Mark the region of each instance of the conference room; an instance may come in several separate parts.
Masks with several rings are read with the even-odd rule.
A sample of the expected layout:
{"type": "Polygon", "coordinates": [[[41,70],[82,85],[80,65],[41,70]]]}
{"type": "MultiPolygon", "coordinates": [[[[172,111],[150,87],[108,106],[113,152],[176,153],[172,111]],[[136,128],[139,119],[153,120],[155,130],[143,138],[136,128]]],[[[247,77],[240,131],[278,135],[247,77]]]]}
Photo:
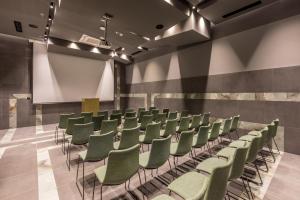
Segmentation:
{"type": "Polygon", "coordinates": [[[300,184],[300,55],[300,2],[296,0],[2,0],[0,8],[0,200],[9,200],[172,200],[299,200],[300,184]]]}

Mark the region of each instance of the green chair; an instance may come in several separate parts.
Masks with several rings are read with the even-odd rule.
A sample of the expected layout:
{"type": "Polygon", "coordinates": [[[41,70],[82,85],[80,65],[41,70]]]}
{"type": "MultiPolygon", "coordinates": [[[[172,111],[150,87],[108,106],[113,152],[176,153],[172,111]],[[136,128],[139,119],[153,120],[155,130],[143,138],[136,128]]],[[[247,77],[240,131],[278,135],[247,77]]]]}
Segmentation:
{"type": "Polygon", "coordinates": [[[71,153],[71,149],[70,149],[72,145],[83,145],[87,144],[89,139],[90,135],[93,135],[94,126],[93,122],[89,122],[91,123],[79,124],[74,124],[73,126],[72,137],[67,140],[68,143],[67,148],[67,158],[66,163],[68,167],[68,168],[70,172],[70,165],[71,153]]]}
{"type": "Polygon", "coordinates": [[[102,200],[102,187],[105,186],[119,185],[124,183],[137,173],[138,173],[141,184],[141,180],[139,172],[139,145],[136,145],[132,147],[127,149],[119,150],[114,150],[109,153],[108,158],[107,165],[102,166],[94,170],[95,175],[93,191],[93,198],[94,200],[95,183],[97,178],[100,183],[100,199],[102,200]]]}
{"type": "Polygon", "coordinates": [[[140,108],[142,107],[138,108],[137,117],[140,118],[140,116],[141,112],[147,110],[144,108],[140,108]]]}
{"type": "Polygon", "coordinates": [[[121,114],[122,116],[122,111],[117,109],[118,110],[112,110],[112,114],[121,114]]]}
{"type": "Polygon", "coordinates": [[[114,142],[114,149],[119,150],[129,148],[137,144],[139,144],[139,127],[134,127],[136,128],[128,129],[123,129],[121,136],[120,141],[114,142]]]}
{"type": "Polygon", "coordinates": [[[176,135],[177,121],[178,120],[173,119],[175,120],[167,120],[166,125],[164,129],[160,130],[160,136],[165,138],[169,136],[170,135],[176,135]]]}
{"type": "Polygon", "coordinates": [[[100,111],[96,114],[98,114],[98,116],[103,115],[104,116],[104,120],[108,120],[108,111],[100,111]]]}
{"type": "Polygon", "coordinates": [[[189,130],[189,126],[191,119],[191,117],[181,117],[179,124],[179,125],[176,131],[178,133],[182,133],[180,132],[185,131],[189,130]]]}
{"type": "Polygon", "coordinates": [[[136,117],[136,112],[132,111],[134,112],[125,112],[124,117],[125,118],[131,118],[136,117]]]}
{"type": "Polygon", "coordinates": [[[79,117],[75,118],[68,118],[67,123],[66,131],[64,132],[63,132],[62,149],[62,150],[65,155],[65,146],[66,138],[67,138],[71,137],[74,131],[74,125],[77,124],[84,124],[84,117],[79,117]]]}
{"type": "Polygon", "coordinates": [[[94,124],[94,131],[99,131],[101,128],[102,121],[106,118],[105,117],[104,115],[100,115],[98,116],[94,116],[92,117],[92,121],[94,124]]]}
{"type": "Polygon", "coordinates": [[[57,145],[58,143],[58,134],[59,130],[61,130],[65,131],[67,127],[67,120],[70,118],[74,117],[75,114],[73,113],[69,113],[71,114],[60,114],[59,117],[59,122],[57,126],[56,125],[55,134],[55,141],[57,145]]]}
{"type": "Polygon", "coordinates": [[[138,122],[141,123],[141,121],[145,115],[151,115],[151,112],[149,111],[141,111],[140,113],[138,122]]]}
{"type": "Polygon", "coordinates": [[[150,124],[151,124],[153,120],[153,115],[146,115],[142,116],[142,117],[140,125],[140,129],[142,130],[145,130],[149,123],[150,124]]]}
{"type": "Polygon", "coordinates": [[[205,126],[209,125],[210,121],[209,123],[210,113],[209,111],[208,113],[205,113],[203,114],[203,118],[202,118],[200,126],[205,126]]]}
{"type": "Polygon", "coordinates": [[[162,112],[167,114],[168,117],[168,115],[170,110],[168,108],[164,108],[162,112]]]}
{"type": "Polygon", "coordinates": [[[235,132],[238,138],[239,138],[238,129],[239,122],[240,118],[240,115],[235,116],[233,117],[230,129],[230,133],[235,132]]]}
{"type": "Polygon", "coordinates": [[[280,153],[280,151],[276,142],[275,138],[277,135],[279,123],[279,119],[275,119],[274,121],[273,119],[273,122],[275,125],[273,132],[271,134],[272,139],[277,149],[278,153],[280,153]]]}
{"type": "Polygon", "coordinates": [[[122,122],[122,114],[120,113],[114,113],[110,115],[110,120],[112,120],[117,119],[118,123],[118,127],[122,122]]]}
{"type": "Polygon", "coordinates": [[[131,118],[127,117],[129,118],[125,118],[123,126],[123,129],[129,129],[137,127],[138,125],[137,117],[129,117],[131,118]]]}
{"type": "Polygon", "coordinates": [[[184,156],[189,153],[191,152],[192,148],[193,136],[194,132],[191,130],[187,131],[183,131],[180,135],[179,140],[178,142],[171,143],[170,150],[170,155],[174,156],[173,157],[174,165],[176,174],[177,174],[175,157],[180,157],[184,156]]]}
{"type": "MultiPolygon", "coordinates": [[[[214,166],[211,170],[211,174],[207,175],[193,171],[195,172],[189,172],[181,176],[172,182],[168,187],[170,191],[174,192],[184,199],[195,200],[223,200],[226,192],[227,183],[229,174],[232,164],[232,158],[227,161],[220,159],[219,165],[214,166]]],[[[215,158],[209,158],[202,162],[204,164],[215,158]]]]}
{"type": "MultiPolygon", "coordinates": [[[[153,124],[148,124],[146,128],[145,134],[141,134],[139,137],[139,141],[141,144],[148,144],[148,150],[149,148],[149,144],[151,144],[154,138],[155,139],[156,139],[160,137],[160,130],[161,124],[159,123],[151,123],[153,124]]],[[[143,145],[142,146],[143,149],[143,145]]]]}
{"type": "Polygon", "coordinates": [[[144,172],[145,182],[147,181],[146,178],[146,174],[145,169],[157,169],[162,166],[168,161],[170,169],[171,169],[171,165],[168,158],[169,158],[170,153],[171,135],[167,137],[159,139],[153,139],[152,141],[151,150],[147,152],[140,154],[139,159],[139,164],[141,168],[142,168],[144,172]]]}
{"type": "Polygon", "coordinates": [[[184,117],[188,117],[189,115],[189,111],[187,110],[183,110],[180,115],[180,118],[184,117]]]}
{"type": "Polygon", "coordinates": [[[79,157],[77,164],[76,183],[79,192],[81,192],[79,187],[78,184],[78,176],[80,164],[81,162],[83,166],[82,169],[83,184],[82,189],[83,187],[82,196],[84,200],[85,179],[85,162],[94,162],[104,160],[104,165],[105,163],[105,158],[107,158],[110,151],[113,150],[113,140],[114,136],[113,132],[111,132],[106,134],[100,135],[90,135],[87,150],[82,151],[78,153],[78,157],[79,157]]]}
{"type": "Polygon", "coordinates": [[[135,112],[134,109],[128,108],[125,110],[125,113],[129,112],[132,113],[130,112],[135,112]]]}
{"type": "Polygon", "coordinates": [[[154,121],[156,122],[160,122],[162,126],[165,125],[166,121],[167,115],[166,113],[159,113],[154,121]]]}
{"type": "Polygon", "coordinates": [[[192,121],[189,127],[189,129],[195,129],[197,131],[200,125],[201,120],[202,116],[201,114],[197,115],[193,115],[192,117],[192,121]]]}
{"type": "Polygon", "coordinates": [[[112,132],[116,135],[118,131],[117,129],[118,125],[118,120],[116,119],[114,120],[104,120],[102,121],[100,133],[99,133],[100,135],[110,133],[108,132],[112,132]]]}
{"type": "Polygon", "coordinates": [[[84,123],[88,123],[92,122],[92,120],[93,112],[83,112],[79,115],[82,117],[84,117],[84,123]]]}
{"type": "Polygon", "coordinates": [[[168,118],[169,120],[173,120],[176,119],[177,121],[177,111],[173,112],[169,112],[168,118]]]}
{"type": "Polygon", "coordinates": [[[193,136],[193,140],[192,147],[194,151],[195,157],[196,155],[195,149],[201,148],[205,146],[206,144],[208,148],[208,135],[210,127],[208,126],[201,126],[198,131],[198,133],[193,136]]]}
{"type": "Polygon", "coordinates": [[[153,121],[156,121],[157,119],[158,113],[159,115],[159,109],[154,109],[150,111],[152,112],[151,113],[153,116],[153,121]]]}
{"type": "Polygon", "coordinates": [[[157,108],[155,106],[151,106],[150,108],[149,106],[149,111],[151,112],[153,110],[157,108]]]}
{"type": "Polygon", "coordinates": [[[232,140],[229,133],[230,133],[230,129],[232,122],[232,118],[227,118],[229,119],[225,119],[224,122],[223,126],[220,127],[219,137],[220,135],[220,137],[224,137],[226,136],[231,140],[232,140]]]}
{"type": "Polygon", "coordinates": [[[208,137],[208,144],[207,142],[208,147],[208,151],[211,156],[212,153],[211,149],[209,143],[209,142],[213,142],[218,139],[220,131],[221,123],[222,122],[217,122],[217,121],[213,123],[211,130],[209,130],[208,137]]]}

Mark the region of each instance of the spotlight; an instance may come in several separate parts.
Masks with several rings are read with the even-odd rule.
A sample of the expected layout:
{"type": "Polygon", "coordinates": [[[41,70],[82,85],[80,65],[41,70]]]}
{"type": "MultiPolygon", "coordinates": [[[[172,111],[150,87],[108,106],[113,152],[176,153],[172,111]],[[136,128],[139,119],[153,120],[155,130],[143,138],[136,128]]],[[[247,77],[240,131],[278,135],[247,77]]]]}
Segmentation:
{"type": "Polygon", "coordinates": [[[141,50],[144,49],[140,46],[136,47],[141,50]]]}
{"type": "Polygon", "coordinates": [[[193,6],[192,9],[195,10],[196,8],[196,6],[193,6]]]}
{"type": "Polygon", "coordinates": [[[105,31],[105,27],[104,26],[100,26],[99,29],[103,31],[105,31]]]}

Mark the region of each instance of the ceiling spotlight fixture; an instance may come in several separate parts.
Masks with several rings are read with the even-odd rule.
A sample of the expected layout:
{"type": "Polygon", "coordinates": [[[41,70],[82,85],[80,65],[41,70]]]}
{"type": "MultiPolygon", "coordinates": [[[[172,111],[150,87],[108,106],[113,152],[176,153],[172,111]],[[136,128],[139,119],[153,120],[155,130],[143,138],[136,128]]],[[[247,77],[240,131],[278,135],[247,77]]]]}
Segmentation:
{"type": "Polygon", "coordinates": [[[150,41],[150,38],[145,36],[143,36],[144,39],[150,41]]]}
{"type": "Polygon", "coordinates": [[[195,10],[196,8],[196,6],[192,6],[192,10],[195,10]]]}
{"type": "Polygon", "coordinates": [[[103,31],[105,31],[105,27],[104,26],[100,26],[99,29],[103,31]]]}
{"type": "Polygon", "coordinates": [[[124,34],[120,32],[117,31],[115,32],[118,36],[123,37],[124,34]]]}
{"type": "Polygon", "coordinates": [[[141,50],[144,49],[140,46],[136,47],[141,50]]]}
{"type": "Polygon", "coordinates": [[[123,51],[126,49],[123,47],[120,49],[123,51]]]}
{"type": "Polygon", "coordinates": [[[47,31],[49,28],[48,24],[46,27],[47,31]]]}

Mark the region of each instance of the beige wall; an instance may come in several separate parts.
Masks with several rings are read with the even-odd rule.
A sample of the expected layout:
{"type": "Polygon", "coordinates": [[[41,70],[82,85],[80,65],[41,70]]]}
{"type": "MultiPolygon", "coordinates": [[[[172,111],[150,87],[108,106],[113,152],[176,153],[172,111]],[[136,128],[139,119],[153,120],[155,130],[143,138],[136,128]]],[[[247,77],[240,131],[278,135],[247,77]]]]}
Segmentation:
{"type": "Polygon", "coordinates": [[[208,75],[222,74],[245,71],[295,66],[300,65],[300,15],[292,17],[238,33],[208,42],[179,51],[168,54],[129,66],[127,72],[127,83],[136,83],[158,81],[183,78],[210,74],[208,75]]]}

